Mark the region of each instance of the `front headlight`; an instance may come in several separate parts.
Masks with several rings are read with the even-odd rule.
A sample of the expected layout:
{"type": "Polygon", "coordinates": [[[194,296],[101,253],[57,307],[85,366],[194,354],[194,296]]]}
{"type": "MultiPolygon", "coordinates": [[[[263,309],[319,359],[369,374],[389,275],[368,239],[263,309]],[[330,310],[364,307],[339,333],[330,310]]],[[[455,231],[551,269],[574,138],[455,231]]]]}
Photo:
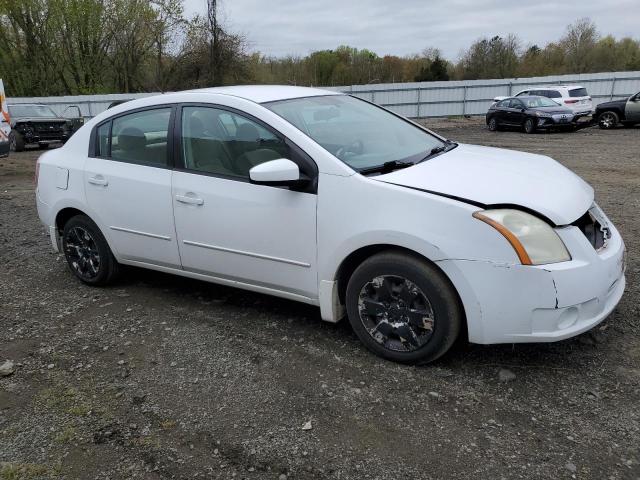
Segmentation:
{"type": "Polygon", "coordinates": [[[539,117],[551,117],[551,115],[549,113],[537,111],[534,113],[539,117]]]}
{"type": "Polygon", "coordinates": [[[552,227],[542,220],[532,215],[522,211],[513,209],[495,209],[475,212],[473,216],[498,230],[507,240],[515,250],[522,264],[527,265],[537,265],[562,262],[572,259],[564,244],[552,227]]]}

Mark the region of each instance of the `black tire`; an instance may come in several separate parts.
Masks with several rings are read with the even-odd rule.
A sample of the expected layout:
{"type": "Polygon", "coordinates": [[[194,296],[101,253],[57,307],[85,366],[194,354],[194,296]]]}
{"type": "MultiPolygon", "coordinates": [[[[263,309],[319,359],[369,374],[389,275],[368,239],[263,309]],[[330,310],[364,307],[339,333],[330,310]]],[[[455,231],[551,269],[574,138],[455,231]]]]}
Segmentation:
{"type": "Polygon", "coordinates": [[[346,304],[349,321],[360,340],[369,350],[386,359],[401,363],[412,364],[432,362],[447,352],[458,338],[464,319],[464,313],[456,291],[443,273],[429,262],[402,252],[390,251],[377,254],[364,261],[354,272],[348,282],[346,294],[346,304]],[[371,315],[368,305],[372,305],[376,313],[371,315]],[[385,287],[387,280],[393,288],[385,287]],[[374,292],[375,300],[370,297],[370,292],[374,292]],[[412,337],[407,341],[401,336],[412,337]],[[402,302],[408,298],[408,303],[402,302]]]}
{"type": "Polygon", "coordinates": [[[12,130],[9,135],[10,150],[14,152],[19,152],[24,151],[25,147],[24,140],[23,136],[18,132],[12,130]]]}
{"type": "Polygon", "coordinates": [[[524,123],[523,126],[524,131],[528,134],[532,134],[536,133],[537,123],[533,118],[527,118],[524,123]]]}
{"type": "Polygon", "coordinates": [[[499,126],[498,120],[494,117],[493,117],[489,120],[488,125],[488,129],[491,131],[498,131],[500,127],[499,126]]]}
{"type": "Polygon", "coordinates": [[[78,215],[69,219],[64,226],[62,238],[62,248],[69,267],[76,277],[86,284],[94,286],[104,286],[115,280],[119,272],[120,266],[113,255],[107,242],[97,225],[86,215],[78,215]]]}
{"type": "Polygon", "coordinates": [[[613,111],[605,111],[600,114],[598,118],[598,124],[601,129],[612,129],[616,127],[619,122],[619,117],[617,113],[613,111]]]}

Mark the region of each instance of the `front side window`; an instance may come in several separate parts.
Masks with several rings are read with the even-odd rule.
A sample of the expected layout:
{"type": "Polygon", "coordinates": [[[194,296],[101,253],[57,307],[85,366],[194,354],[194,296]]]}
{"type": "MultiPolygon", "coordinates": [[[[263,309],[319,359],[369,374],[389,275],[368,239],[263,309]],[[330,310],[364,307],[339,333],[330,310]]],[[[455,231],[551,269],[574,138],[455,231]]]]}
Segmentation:
{"type": "Polygon", "coordinates": [[[362,171],[382,166],[390,162],[415,163],[427,157],[435,147],[445,147],[445,142],[424,130],[376,106],[353,97],[342,95],[328,95],[292,99],[265,103],[264,106],[279,115],[319,144],[325,149],[355,170],[362,171]]]}
{"type": "MultiPolygon", "coordinates": [[[[168,152],[167,144],[168,140],[169,120],[171,113],[171,108],[160,108],[131,113],[113,119],[110,139],[111,143],[111,158],[115,160],[154,166],[167,166],[168,152]]],[[[100,141],[100,132],[98,132],[98,141],[100,141]]]]}
{"type": "Polygon", "coordinates": [[[206,173],[248,179],[250,168],[265,162],[281,158],[290,158],[289,148],[285,141],[258,123],[250,119],[236,113],[210,107],[188,106],[182,108],[181,129],[182,155],[185,169],[206,173]]]}

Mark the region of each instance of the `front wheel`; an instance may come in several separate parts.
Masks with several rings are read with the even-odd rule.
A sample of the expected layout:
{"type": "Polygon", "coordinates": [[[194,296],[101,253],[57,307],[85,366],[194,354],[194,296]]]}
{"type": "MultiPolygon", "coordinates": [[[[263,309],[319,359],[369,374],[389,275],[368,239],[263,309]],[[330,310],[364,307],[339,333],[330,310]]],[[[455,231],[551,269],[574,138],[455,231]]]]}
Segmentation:
{"type": "Polygon", "coordinates": [[[530,134],[532,134],[536,132],[536,122],[533,118],[528,118],[524,123],[524,129],[525,133],[530,134]]]}
{"type": "Polygon", "coordinates": [[[19,152],[24,151],[25,147],[24,139],[22,135],[15,131],[11,131],[9,135],[10,150],[14,152],[19,152]]]}
{"type": "Polygon", "coordinates": [[[77,215],[68,220],[63,229],[62,243],[63,251],[69,266],[74,275],[84,283],[95,286],[101,286],[106,285],[116,278],[119,271],[119,265],[112,253],[106,240],[97,225],[88,217],[84,215],[77,215]]]}
{"type": "Polygon", "coordinates": [[[347,286],[346,303],[349,321],[360,340],[371,351],[384,358],[402,363],[414,364],[434,361],[449,350],[458,336],[465,316],[456,292],[444,274],[430,263],[401,252],[385,252],[373,256],[363,262],[352,275],[347,286]]]}
{"type": "Polygon", "coordinates": [[[600,129],[611,129],[616,127],[619,121],[619,117],[615,112],[611,111],[606,111],[599,115],[598,122],[600,129]]]}

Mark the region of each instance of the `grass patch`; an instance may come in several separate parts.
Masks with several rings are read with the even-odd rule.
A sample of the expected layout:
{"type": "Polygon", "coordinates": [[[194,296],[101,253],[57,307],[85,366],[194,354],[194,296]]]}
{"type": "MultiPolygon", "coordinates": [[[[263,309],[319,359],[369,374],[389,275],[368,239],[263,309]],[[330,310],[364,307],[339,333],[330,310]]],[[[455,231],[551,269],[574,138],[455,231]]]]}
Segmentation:
{"type": "Polygon", "coordinates": [[[72,427],[66,427],[63,431],[57,434],[54,439],[56,443],[63,444],[67,444],[72,442],[76,437],[76,430],[72,427]]]}
{"type": "Polygon", "coordinates": [[[165,420],[160,423],[160,427],[164,430],[171,430],[175,428],[177,424],[176,421],[167,419],[169,420],[165,420]]]}
{"type": "Polygon", "coordinates": [[[39,477],[46,477],[50,478],[51,475],[57,475],[56,469],[51,469],[45,465],[21,463],[0,463],[0,480],[27,480],[39,477]]]}

